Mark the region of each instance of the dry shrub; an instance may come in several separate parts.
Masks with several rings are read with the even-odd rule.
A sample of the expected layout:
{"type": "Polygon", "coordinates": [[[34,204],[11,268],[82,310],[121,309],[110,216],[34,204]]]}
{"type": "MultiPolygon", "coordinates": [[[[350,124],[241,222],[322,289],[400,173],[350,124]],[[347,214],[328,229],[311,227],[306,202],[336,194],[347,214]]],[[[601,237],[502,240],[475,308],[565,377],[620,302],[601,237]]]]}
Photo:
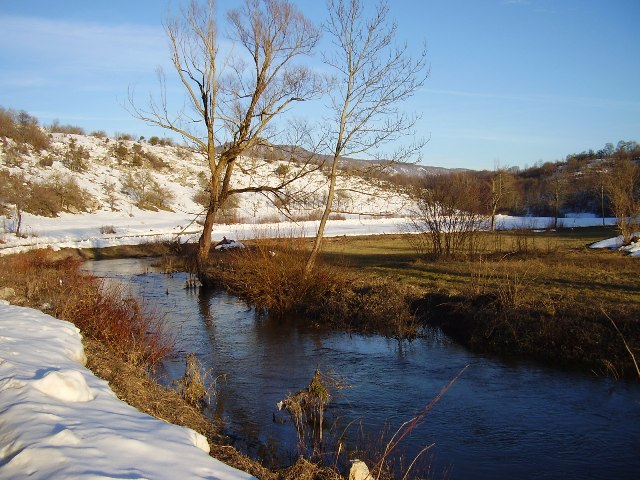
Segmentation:
{"type": "Polygon", "coordinates": [[[186,356],[186,361],[185,372],[182,378],[176,381],[178,391],[183,399],[193,406],[200,406],[206,403],[211,395],[211,391],[214,386],[211,382],[211,375],[212,369],[205,370],[200,361],[195,354],[191,353],[186,356]]]}
{"type": "Polygon", "coordinates": [[[30,147],[37,151],[47,149],[50,145],[50,139],[40,127],[36,118],[23,111],[8,110],[0,107],[0,137],[10,138],[15,142],[22,153],[27,153],[23,147],[30,147]]]}
{"type": "Polygon", "coordinates": [[[247,299],[259,309],[276,317],[298,314],[305,312],[305,305],[322,303],[332,290],[344,288],[346,279],[336,268],[322,266],[313,270],[310,274],[306,274],[305,270],[308,253],[303,239],[288,238],[259,240],[251,247],[244,249],[219,253],[214,274],[218,277],[225,288],[247,299]]]}
{"type": "Polygon", "coordinates": [[[304,239],[282,238],[256,241],[255,245],[242,250],[218,252],[209,275],[228,290],[246,299],[259,310],[276,318],[295,317],[317,326],[344,327],[368,331],[374,331],[403,338],[415,336],[420,329],[410,306],[419,295],[403,283],[387,279],[359,278],[349,273],[343,268],[318,261],[310,273],[305,271],[309,252],[304,239]]]}
{"type": "Polygon", "coordinates": [[[22,303],[43,309],[58,318],[74,323],[86,337],[98,340],[108,345],[113,352],[132,363],[150,366],[155,365],[171,351],[173,343],[164,330],[162,318],[147,312],[137,300],[127,295],[123,286],[108,284],[97,278],[82,272],[80,259],[68,256],[62,257],[49,250],[36,250],[7,258],[7,271],[0,278],[3,284],[13,286],[17,291],[21,291],[22,303]]]}

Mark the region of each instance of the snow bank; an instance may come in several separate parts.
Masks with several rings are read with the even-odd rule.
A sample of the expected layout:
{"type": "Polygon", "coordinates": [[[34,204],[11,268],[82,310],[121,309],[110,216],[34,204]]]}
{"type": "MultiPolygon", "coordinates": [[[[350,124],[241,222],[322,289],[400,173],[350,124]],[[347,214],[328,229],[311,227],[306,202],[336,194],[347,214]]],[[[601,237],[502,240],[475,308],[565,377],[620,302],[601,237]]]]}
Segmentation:
{"type": "MultiPolygon", "coordinates": [[[[624,240],[622,235],[616,237],[604,240],[591,244],[589,248],[596,248],[617,249],[624,252],[628,252],[629,256],[640,257],[640,241],[633,242],[627,245],[624,245],[624,240]]],[[[640,237],[640,232],[635,234],[635,238],[640,237]]]]}
{"type": "Polygon", "coordinates": [[[83,366],[86,361],[78,329],[71,324],[54,318],[36,310],[0,304],[0,478],[75,479],[115,478],[122,479],[159,479],[196,478],[234,480],[255,478],[248,474],[232,468],[208,456],[208,445],[204,437],[190,429],[170,424],[144,414],[119,400],[104,381],[99,379],[83,366]]]}

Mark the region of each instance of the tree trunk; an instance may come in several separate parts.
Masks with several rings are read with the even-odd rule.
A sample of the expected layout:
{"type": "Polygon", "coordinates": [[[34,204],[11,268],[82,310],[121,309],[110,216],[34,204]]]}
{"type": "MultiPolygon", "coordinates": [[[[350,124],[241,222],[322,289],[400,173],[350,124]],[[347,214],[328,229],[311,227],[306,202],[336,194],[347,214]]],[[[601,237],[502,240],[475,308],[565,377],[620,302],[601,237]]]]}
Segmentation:
{"type": "Polygon", "coordinates": [[[208,208],[206,215],[202,233],[199,240],[196,261],[197,273],[199,281],[205,286],[209,286],[212,284],[212,280],[207,273],[208,259],[212,241],[212,230],[216,213],[218,209],[217,205],[213,205],[208,208]]]}
{"type": "Polygon", "coordinates": [[[490,228],[491,232],[495,232],[496,228],[496,223],[495,221],[497,209],[497,205],[494,204],[492,207],[491,217],[490,228]]]}
{"type": "Polygon", "coordinates": [[[313,268],[317,259],[317,257],[321,249],[324,236],[324,233],[327,221],[332,210],[333,201],[335,196],[335,189],[337,173],[338,156],[334,156],[330,177],[330,180],[328,196],[316,235],[312,249],[305,268],[305,273],[308,274],[313,268]]]}

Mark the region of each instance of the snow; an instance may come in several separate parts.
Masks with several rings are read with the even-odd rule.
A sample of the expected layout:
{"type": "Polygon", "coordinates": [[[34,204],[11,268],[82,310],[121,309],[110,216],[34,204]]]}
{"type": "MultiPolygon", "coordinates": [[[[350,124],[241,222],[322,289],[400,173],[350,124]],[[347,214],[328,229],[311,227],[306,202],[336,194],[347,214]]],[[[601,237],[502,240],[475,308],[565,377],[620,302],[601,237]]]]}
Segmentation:
{"type": "Polygon", "coordinates": [[[0,474],[0,478],[73,479],[123,478],[132,479],[174,479],[178,478],[239,480],[255,478],[208,456],[209,447],[205,438],[191,429],[170,424],[142,413],[118,399],[105,381],[99,379],[83,366],[85,357],[78,328],[34,309],[0,304],[0,474]]]}
{"type": "MultiPolygon", "coordinates": [[[[631,256],[636,257],[640,257],[640,239],[627,245],[624,245],[623,238],[622,236],[618,236],[613,238],[603,240],[590,245],[591,248],[595,248],[616,249],[627,253],[631,256]]],[[[640,238],[640,232],[637,232],[634,238],[640,238]]]]}

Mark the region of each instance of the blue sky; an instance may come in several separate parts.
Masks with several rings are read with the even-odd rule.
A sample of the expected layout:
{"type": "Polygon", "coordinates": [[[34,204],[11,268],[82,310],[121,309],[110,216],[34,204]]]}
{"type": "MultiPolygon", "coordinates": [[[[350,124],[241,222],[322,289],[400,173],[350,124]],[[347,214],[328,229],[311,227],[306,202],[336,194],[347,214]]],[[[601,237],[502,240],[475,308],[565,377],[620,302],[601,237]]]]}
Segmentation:
{"type": "MultiPolygon", "coordinates": [[[[422,153],[422,164],[490,170],[497,166],[529,166],[539,161],[559,161],[568,154],[603,147],[605,143],[640,139],[640,0],[390,0],[391,13],[399,25],[398,39],[417,49],[426,41],[431,69],[430,78],[405,107],[420,114],[419,134],[430,138],[422,153]]],[[[0,106],[29,111],[45,124],[57,120],[95,130],[150,136],[165,134],[131,117],[124,107],[130,85],[143,94],[157,92],[156,67],[161,65],[170,73],[166,41],[161,24],[170,4],[163,0],[147,0],[96,2],[81,0],[49,1],[41,0],[0,0],[0,106]]],[[[324,17],[323,0],[296,0],[296,4],[315,21],[324,17]]],[[[231,0],[220,0],[221,6],[238,3],[231,0]]],[[[184,1],[172,0],[174,9],[184,1]]],[[[315,113],[308,108],[303,112],[311,117],[315,113]]]]}

